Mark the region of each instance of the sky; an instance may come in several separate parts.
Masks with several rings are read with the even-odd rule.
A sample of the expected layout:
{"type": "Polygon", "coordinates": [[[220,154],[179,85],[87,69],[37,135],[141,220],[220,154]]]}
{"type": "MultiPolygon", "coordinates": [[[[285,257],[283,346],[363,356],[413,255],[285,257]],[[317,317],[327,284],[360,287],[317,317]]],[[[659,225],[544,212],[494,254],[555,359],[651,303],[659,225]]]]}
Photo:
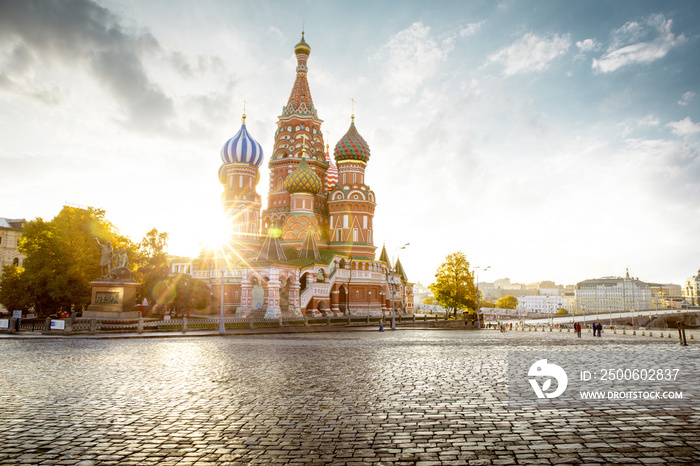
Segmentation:
{"type": "Polygon", "coordinates": [[[681,284],[700,267],[700,2],[688,1],[342,1],[26,0],[0,0],[0,218],[52,219],[66,203],[105,209],[107,218],[135,242],[154,227],[169,234],[169,253],[192,256],[216,231],[221,215],[219,173],[221,146],[240,129],[244,100],[247,129],[266,151],[258,190],[266,206],[269,156],[278,119],[293,87],[296,61],[292,50],[303,30],[310,49],[308,80],[327,143],[333,148],[350,126],[350,115],[372,151],[365,179],[376,195],[374,243],[400,258],[410,280],[428,284],[447,255],[461,250],[484,282],[506,277],[519,284],[549,280],[571,285],[589,278],[630,274],[646,281],[681,284]]]}

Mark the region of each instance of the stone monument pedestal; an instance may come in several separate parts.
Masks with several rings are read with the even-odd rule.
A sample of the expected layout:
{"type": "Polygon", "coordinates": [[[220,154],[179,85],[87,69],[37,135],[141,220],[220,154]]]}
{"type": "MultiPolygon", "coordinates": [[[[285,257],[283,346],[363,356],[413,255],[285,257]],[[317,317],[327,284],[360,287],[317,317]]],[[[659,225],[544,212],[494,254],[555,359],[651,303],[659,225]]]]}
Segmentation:
{"type": "Polygon", "coordinates": [[[91,298],[91,303],[83,313],[83,318],[110,319],[136,319],[141,317],[140,313],[136,305],[136,291],[139,284],[129,279],[100,278],[90,283],[92,289],[91,298]]]}

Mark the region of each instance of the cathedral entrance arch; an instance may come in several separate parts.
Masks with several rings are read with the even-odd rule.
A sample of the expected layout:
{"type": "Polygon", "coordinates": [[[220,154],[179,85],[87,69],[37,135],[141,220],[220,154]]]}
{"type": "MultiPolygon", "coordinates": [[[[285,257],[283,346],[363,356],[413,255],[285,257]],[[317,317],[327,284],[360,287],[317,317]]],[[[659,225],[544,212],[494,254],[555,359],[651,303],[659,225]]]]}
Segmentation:
{"type": "Polygon", "coordinates": [[[307,282],[310,276],[310,272],[305,272],[301,277],[299,281],[300,283],[300,293],[303,293],[304,291],[307,287],[307,282]]]}

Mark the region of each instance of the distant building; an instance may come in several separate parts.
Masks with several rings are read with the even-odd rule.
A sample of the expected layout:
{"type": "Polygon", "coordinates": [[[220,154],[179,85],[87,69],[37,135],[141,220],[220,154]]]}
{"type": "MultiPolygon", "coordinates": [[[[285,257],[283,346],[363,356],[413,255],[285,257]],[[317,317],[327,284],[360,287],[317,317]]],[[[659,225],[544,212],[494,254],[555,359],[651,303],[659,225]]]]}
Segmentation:
{"type": "Polygon", "coordinates": [[[652,307],[656,309],[680,309],[684,301],[682,293],[683,288],[679,285],[675,284],[669,284],[649,283],[652,299],[652,307]]]}
{"type": "MultiPolygon", "coordinates": [[[[23,267],[23,262],[26,256],[20,253],[18,249],[18,242],[20,237],[23,233],[25,224],[27,223],[25,219],[16,219],[0,218],[0,273],[3,266],[14,265],[19,267],[23,267]]],[[[7,310],[0,305],[0,312],[7,312],[7,310]]]]}
{"type": "MultiPolygon", "coordinates": [[[[557,296],[565,295],[567,290],[565,287],[556,285],[553,281],[542,281],[528,284],[512,283],[509,278],[497,279],[494,283],[483,282],[479,283],[479,288],[485,300],[489,300],[493,301],[508,295],[513,295],[517,297],[546,295],[557,296]]],[[[573,285],[568,287],[573,291],[573,285]]]]}
{"type": "Polygon", "coordinates": [[[18,241],[24,230],[24,225],[27,223],[25,219],[16,219],[0,218],[0,269],[4,266],[13,264],[22,267],[25,256],[18,251],[18,241]]]}
{"type": "Polygon", "coordinates": [[[630,276],[628,271],[625,277],[607,277],[582,281],[576,285],[576,300],[579,311],[587,313],[596,312],[652,309],[651,289],[649,284],[630,276]]]}
{"type": "Polygon", "coordinates": [[[433,295],[427,287],[423,285],[419,282],[413,285],[414,295],[414,307],[423,304],[423,301],[428,297],[432,297],[433,295]]]}
{"type": "Polygon", "coordinates": [[[502,278],[504,279],[499,279],[495,280],[493,284],[494,288],[501,289],[511,285],[511,282],[509,278],[502,278]]]}
{"type": "Polygon", "coordinates": [[[686,303],[691,306],[700,306],[700,270],[698,270],[698,274],[687,279],[683,288],[682,294],[685,299],[686,303]]]}
{"type": "Polygon", "coordinates": [[[193,263],[191,258],[179,256],[169,255],[168,258],[168,265],[170,269],[170,274],[183,274],[192,275],[192,267],[193,263]]]}
{"type": "Polygon", "coordinates": [[[554,314],[561,308],[565,309],[572,314],[576,311],[576,302],[575,297],[571,296],[545,295],[540,295],[536,296],[518,296],[518,310],[524,313],[533,313],[554,314]]]}

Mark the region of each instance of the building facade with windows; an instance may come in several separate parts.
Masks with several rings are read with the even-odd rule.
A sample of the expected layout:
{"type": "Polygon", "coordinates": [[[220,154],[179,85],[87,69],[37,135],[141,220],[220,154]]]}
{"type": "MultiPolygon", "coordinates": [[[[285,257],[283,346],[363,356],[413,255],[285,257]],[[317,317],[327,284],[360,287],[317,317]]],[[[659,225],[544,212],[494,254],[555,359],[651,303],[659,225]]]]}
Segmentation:
{"type": "Polygon", "coordinates": [[[571,296],[543,295],[536,296],[517,296],[518,302],[517,309],[524,313],[556,314],[559,309],[565,309],[570,315],[576,312],[576,302],[575,297],[571,296]]]}
{"type": "Polygon", "coordinates": [[[689,277],[686,281],[684,285],[682,294],[688,306],[700,306],[700,268],[697,275],[689,277]]]}
{"type": "Polygon", "coordinates": [[[24,230],[24,227],[27,223],[25,219],[18,219],[0,218],[0,271],[3,266],[10,265],[14,265],[22,267],[25,256],[18,251],[18,241],[24,230]]]}
{"type": "Polygon", "coordinates": [[[311,49],[302,32],[302,39],[294,48],[297,62],[296,75],[290,96],[278,119],[273,148],[268,158],[269,190],[264,210],[262,198],[257,192],[261,166],[265,159],[262,147],[248,131],[244,114],[240,131],[225,143],[221,151],[222,166],[219,170],[219,180],[223,186],[222,203],[231,227],[230,241],[223,249],[203,251],[190,268],[181,259],[171,265],[181,272],[190,270],[193,277],[205,280],[211,288],[215,309],[222,305],[227,312],[245,316],[255,314],[269,318],[290,315],[380,314],[395,311],[410,313],[413,308],[413,290],[399,259],[390,258],[385,247],[377,259],[374,241],[374,216],[377,199],[364,177],[370,162],[370,148],[355,125],[355,116],[351,116],[347,133],[335,144],[332,159],[324,140],[318,110],[314,104],[307,79],[311,49]]]}
{"type": "MultiPolygon", "coordinates": [[[[0,273],[4,266],[15,265],[13,266],[23,267],[23,262],[26,256],[19,252],[18,247],[19,238],[23,233],[25,224],[27,223],[25,219],[18,219],[0,218],[0,273]]],[[[6,312],[3,306],[0,304],[0,312],[6,312]]]]}
{"type": "Polygon", "coordinates": [[[611,311],[621,311],[644,310],[652,309],[652,296],[649,284],[630,276],[628,271],[625,277],[609,277],[587,280],[577,283],[575,291],[576,301],[579,312],[588,313],[593,313],[611,311]]]}

